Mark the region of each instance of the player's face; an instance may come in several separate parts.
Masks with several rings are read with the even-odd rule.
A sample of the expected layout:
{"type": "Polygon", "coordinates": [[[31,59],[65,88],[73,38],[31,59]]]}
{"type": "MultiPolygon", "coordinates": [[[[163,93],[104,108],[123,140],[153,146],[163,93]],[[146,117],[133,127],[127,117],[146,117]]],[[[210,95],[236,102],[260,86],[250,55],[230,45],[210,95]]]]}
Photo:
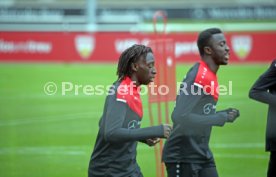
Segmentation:
{"type": "Polygon", "coordinates": [[[230,54],[228,45],[227,45],[225,37],[222,33],[220,33],[212,35],[211,41],[210,41],[212,52],[212,57],[216,64],[219,65],[227,65],[228,63],[229,58],[230,54]]]}
{"type": "Polygon", "coordinates": [[[139,83],[145,85],[146,85],[153,81],[156,74],[156,70],[154,64],[155,64],[154,59],[154,57],[152,53],[148,53],[145,58],[143,57],[142,56],[138,62],[137,61],[138,67],[139,65],[136,75],[137,73],[137,78],[139,83]]]}

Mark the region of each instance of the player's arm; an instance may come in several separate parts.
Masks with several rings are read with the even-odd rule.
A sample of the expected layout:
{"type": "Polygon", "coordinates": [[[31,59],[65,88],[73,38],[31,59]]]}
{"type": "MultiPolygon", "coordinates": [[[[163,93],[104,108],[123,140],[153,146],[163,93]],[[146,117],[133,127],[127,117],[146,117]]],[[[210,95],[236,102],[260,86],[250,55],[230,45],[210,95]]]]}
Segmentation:
{"type": "Polygon", "coordinates": [[[106,118],[104,124],[104,137],[106,141],[113,142],[139,141],[154,138],[162,138],[167,137],[170,130],[168,129],[166,125],[162,125],[144,128],[134,129],[123,128],[122,129],[124,120],[125,120],[128,107],[126,103],[124,102],[118,101],[115,99],[110,101],[110,103],[107,108],[106,118]]]}
{"type": "Polygon", "coordinates": [[[209,125],[214,126],[223,126],[227,120],[227,116],[228,116],[227,112],[219,112],[214,114],[208,115],[204,115],[192,113],[192,111],[194,108],[202,98],[203,96],[203,89],[196,86],[193,86],[192,87],[194,87],[194,92],[192,93],[198,93],[199,89],[201,92],[201,94],[192,94],[191,88],[191,85],[192,84],[186,83],[187,86],[184,91],[182,87],[182,89],[180,89],[179,95],[176,102],[176,105],[172,114],[172,119],[174,123],[184,124],[189,122],[193,123],[209,125]]]}
{"type": "Polygon", "coordinates": [[[276,82],[276,60],[274,60],[271,65],[269,69],[263,74],[259,77],[252,87],[249,92],[249,96],[250,98],[263,103],[274,105],[276,105],[276,95],[269,92],[269,90],[273,85],[275,88],[276,82]]]}

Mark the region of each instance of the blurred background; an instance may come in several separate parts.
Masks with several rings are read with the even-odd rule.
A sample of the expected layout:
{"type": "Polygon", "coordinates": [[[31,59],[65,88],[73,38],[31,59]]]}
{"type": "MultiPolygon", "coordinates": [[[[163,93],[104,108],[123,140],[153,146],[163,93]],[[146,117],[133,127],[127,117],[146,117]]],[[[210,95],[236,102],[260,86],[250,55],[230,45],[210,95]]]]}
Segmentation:
{"type": "MultiPolygon", "coordinates": [[[[269,154],[265,152],[265,133],[267,106],[248,99],[248,91],[260,74],[264,72],[276,56],[276,0],[229,0],[142,0],[138,1],[128,0],[0,0],[0,6],[0,164],[0,176],[7,177],[60,177],[64,176],[75,177],[87,176],[88,163],[93,149],[98,129],[98,122],[101,116],[106,95],[98,93],[95,87],[100,85],[106,88],[117,79],[116,72],[118,58],[122,51],[136,43],[148,45],[150,41],[165,38],[173,41],[173,59],[176,63],[176,81],[181,81],[192,64],[200,60],[196,44],[198,32],[210,27],[219,27],[224,31],[231,53],[229,65],[221,67],[218,75],[220,84],[228,86],[232,88],[232,94],[221,95],[216,110],[232,107],[240,108],[241,116],[238,121],[233,124],[228,124],[221,128],[214,128],[210,144],[214,154],[220,176],[225,177],[262,177],[266,175],[269,154]],[[164,21],[158,17],[156,27],[158,33],[154,33],[153,16],[156,11],[162,11],[166,15],[167,23],[164,32],[164,21]]],[[[152,177],[157,176],[154,149],[143,144],[139,144],[137,158],[145,177],[152,177]]],[[[144,116],[141,127],[149,126],[148,98],[145,94],[143,98],[144,116]]],[[[174,105],[173,101],[170,106],[170,113],[174,105]]]]}

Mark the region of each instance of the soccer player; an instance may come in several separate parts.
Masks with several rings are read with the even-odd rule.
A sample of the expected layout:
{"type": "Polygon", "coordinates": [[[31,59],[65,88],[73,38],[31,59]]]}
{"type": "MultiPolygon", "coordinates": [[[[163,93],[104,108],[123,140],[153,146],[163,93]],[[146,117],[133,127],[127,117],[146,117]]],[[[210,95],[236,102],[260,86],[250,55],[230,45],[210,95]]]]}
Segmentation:
{"type": "Polygon", "coordinates": [[[154,56],[151,48],[141,45],[134,45],[126,50],[120,55],[117,71],[118,79],[109,90],[109,94],[106,99],[102,116],[99,123],[99,131],[89,165],[88,176],[91,177],[141,177],[143,176],[136,161],[136,153],[137,141],[143,142],[151,146],[152,146],[159,142],[159,138],[167,138],[171,131],[171,126],[166,124],[162,125],[144,128],[140,128],[141,121],[143,114],[142,104],[139,93],[140,85],[146,85],[153,81],[156,74],[156,70],[154,64],[154,56]]]}
{"type": "Polygon", "coordinates": [[[197,43],[199,51],[202,60],[197,63],[189,70],[180,87],[180,89],[176,99],[176,104],[172,114],[173,130],[164,147],[162,160],[164,161],[166,166],[168,177],[216,177],[218,176],[214,159],[211,151],[209,147],[209,142],[211,131],[213,126],[222,126],[227,122],[234,122],[239,115],[239,110],[231,108],[222,111],[216,112],[216,104],[219,97],[217,76],[216,75],[220,65],[227,65],[229,58],[229,48],[226,42],[224,35],[220,29],[214,28],[210,28],[200,33],[198,37],[197,43]]]}
{"type": "Polygon", "coordinates": [[[276,177],[276,60],[274,60],[271,64],[271,65],[265,73],[260,76],[250,90],[249,95],[250,98],[269,105],[267,120],[266,135],[266,151],[270,151],[270,159],[268,167],[267,176],[268,177],[276,177]]]}

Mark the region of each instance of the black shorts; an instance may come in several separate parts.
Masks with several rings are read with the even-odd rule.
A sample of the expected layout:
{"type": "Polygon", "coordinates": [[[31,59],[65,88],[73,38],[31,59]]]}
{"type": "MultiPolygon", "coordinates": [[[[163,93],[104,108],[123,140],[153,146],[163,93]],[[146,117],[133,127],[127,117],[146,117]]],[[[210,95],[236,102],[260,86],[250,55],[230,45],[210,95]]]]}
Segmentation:
{"type": "Polygon", "coordinates": [[[267,177],[276,177],[276,151],[271,151],[270,154],[270,158],[268,168],[267,177]]]}
{"type": "Polygon", "coordinates": [[[143,175],[141,171],[139,166],[137,166],[137,167],[130,175],[129,173],[125,174],[125,172],[116,171],[118,172],[116,172],[109,169],[104,170],[100,170],[95,168],[91,168],[91,166],[88,170],[88,177],[119,177],[117,176],[122,177],[126,177],[124,176],[131,177],[143,177],[143,175]]]}
{"type": "Polygon", "coordinates": [[[218,177],[218,175],[215,164],[214,162],[210,162],[206,163],[165,163],[167,171],[168,177],[218,177]]]}

